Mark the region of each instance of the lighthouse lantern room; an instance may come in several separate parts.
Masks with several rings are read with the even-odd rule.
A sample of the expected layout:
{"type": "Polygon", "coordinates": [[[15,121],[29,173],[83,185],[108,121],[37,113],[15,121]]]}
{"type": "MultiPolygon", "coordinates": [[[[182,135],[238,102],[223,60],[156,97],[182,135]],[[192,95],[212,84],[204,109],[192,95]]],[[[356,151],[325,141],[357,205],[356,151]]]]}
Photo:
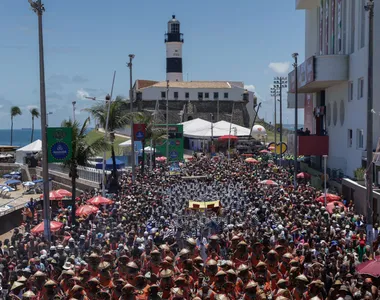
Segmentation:
{"type": "Polygon", "coordinates": [[[180,31],[180,23],[175,17],[175,15],[173,15],[171,20],[168,23],[168,30],[165,35],[166,51],[166,80],[182,82],[183,81],[182,60],[182,46],[184,42],[183,35],[180,31]]]}

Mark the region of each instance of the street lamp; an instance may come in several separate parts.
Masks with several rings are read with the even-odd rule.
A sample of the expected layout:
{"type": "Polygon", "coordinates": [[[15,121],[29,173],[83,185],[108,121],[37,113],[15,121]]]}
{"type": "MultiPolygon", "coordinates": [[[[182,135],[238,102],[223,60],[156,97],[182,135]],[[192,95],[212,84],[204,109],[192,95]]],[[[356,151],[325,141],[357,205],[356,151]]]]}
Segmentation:
{"type": "Polygon", "coordinates": [[[76,105],[76,101],[74,101],[72,102],[73,110],[73,121],[75,124],[75,117],[76,105]]]}
{"type": "Polygon", "coordinates": [[[278,100],[280,104],[280,143],[281,147],[280,156],[280,166],[282,163],[282,153],[283,134],[283,130],[282,111],[282,88],[287,88],[287,78],[285,77],[276,77],[274,83],[274,89],[275,87],[278,91],[279,89],[279,100],[278,100]]]}
{"type": "Polygon", "coordinates": [[[279,92],[276,87],[273,86],[270,91],[271,91],[271,96],[274,97],[274,126],[275,130],[274,135],[275,141],[274,139],[275,145],[275,156],[277,159],[277,126],[276,128],[277,122],[277,103],[276,105],[277,100],[276,97],[279,96],[279,92]]]}
{"type": "Polygon", "coordinates": [[[293,53],[292,56],[294,60],[293,66],[295,71],[295,112],[294,137],[295,135],[294,144],[294,189],[296,189],[297,185],[297,169],[298,147],[298,96],[298,53],[293,53]]]}
{"type": "Polygon", "coordinates": [[[131,163],[132,171],[132,185],[135,181],[135,149],[134,136],[133,127],[134,123],[133,116],[133,99],[134,95],[133,90],[133,76],[132,78],[133,72],[133,66],[132,62],[135,57],[135,55],[133,54],[129,54],[129,63],[127,63],[127,65],[130,70],[130,98],[130,103],[131,123],[131,149],[132,159],[131,163]]]}
{"type": "Polygon", "coordinates": [[[49,188],[49,172],[48,167],[47,124],[46,98],[45,81],[44,55],[43,38],[43,33],[42,16],[45,9],[43,4],[41,0],[34,1],[28,0],[30,4],[33,11],[37,14],[38,18],[38,26],[39,48],[39,59],[40,81],[40,101],[41,123],[42,147],[42,166],[43,188],[43,204],[44,226],[44,235],[49,243],[51,239],[50,230],[50,211],[49,188]]]}
{"type": "Polygon", "coordinates": [[[53,114],[53,112],[47,112],[46,115],[46,124],[47,128],[49,125],[48,120],[48,116],[53,114]]]}

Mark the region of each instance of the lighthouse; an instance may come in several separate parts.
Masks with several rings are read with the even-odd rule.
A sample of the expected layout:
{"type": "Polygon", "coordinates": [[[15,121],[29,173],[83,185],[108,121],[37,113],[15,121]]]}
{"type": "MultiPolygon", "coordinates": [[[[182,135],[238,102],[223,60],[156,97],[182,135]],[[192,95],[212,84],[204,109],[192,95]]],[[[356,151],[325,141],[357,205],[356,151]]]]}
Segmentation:
{"type": "Polygon", "coordinates": [[[175,17],[175,15],[173,15],[171,20],[168,23],[168,29],[165,35],[166,51],[166,80],[171,81],[176,81],[181,82],[183,81],[182,64],[182,46],[184,42],[183,35],[180,31],[180,23],[175,17]]]}

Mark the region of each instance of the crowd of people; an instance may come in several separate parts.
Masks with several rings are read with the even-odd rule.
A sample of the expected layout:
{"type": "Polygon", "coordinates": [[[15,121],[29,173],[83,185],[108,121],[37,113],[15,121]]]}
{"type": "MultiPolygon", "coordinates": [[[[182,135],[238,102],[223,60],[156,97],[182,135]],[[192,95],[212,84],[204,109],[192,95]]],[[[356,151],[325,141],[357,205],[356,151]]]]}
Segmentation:
{"type": "MultiPolygon", "coordinates": [[[[2,241],[0,255],[0,278],[2,282],[2,294],[5,299],[113,299],[280,299],[379,299],[377,278],[357,273],[357,265],[373,259],[379,251],[377,235],[373,245],[368,245],[364,217],[356,214],[353,205],[339,206],[328,212],[323,203],[314,200],[322,194],[307,183],[298,184],[294,189],[291,170],[271,164],[267,159],[253,165],[244,161],[244,157],[216,160],[201,156],[183,164],[181,175],[171,175],[164,164],[143,175],[138,174],[133,185],[130,172],[119,176],[121,191],[113,196],[114,204],[99,207],[99,212],[73,220],[69,208],[61,207],[52,217],[65,226],[53,235],[49,244],[42,236],[15,229],[11,239],[2,241]],[[220,200],[220,207],[209,209],[195,209],[188,206],[191,200],[204,201],[220,200]],[[262,180],[272,180],[266,185],[262,180]]],[[[78,205],[84,203],[98,191],[81,193],[78,205]]]]}

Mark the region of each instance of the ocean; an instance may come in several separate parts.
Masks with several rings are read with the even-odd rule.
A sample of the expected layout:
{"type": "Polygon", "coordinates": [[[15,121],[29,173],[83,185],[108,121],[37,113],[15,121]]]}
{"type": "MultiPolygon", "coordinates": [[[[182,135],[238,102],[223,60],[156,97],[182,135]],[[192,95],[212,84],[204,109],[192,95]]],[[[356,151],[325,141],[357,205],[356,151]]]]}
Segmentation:
{"type": "MultiPolygon", "coordinates": [[[[14,129],[13,132],[13,146],[24,147],[22,146],[28,145],[31,141],[31,134],[32,130],[30,129],[14,129]]],[[[10,141],[11,131],[10,129],[0,129],[0,145],[10,145],[10,141]]],[[[35,129],[34,132],[34,136],[33,140],[41,139],[41,130],[39,129],[35,129]]]]}

